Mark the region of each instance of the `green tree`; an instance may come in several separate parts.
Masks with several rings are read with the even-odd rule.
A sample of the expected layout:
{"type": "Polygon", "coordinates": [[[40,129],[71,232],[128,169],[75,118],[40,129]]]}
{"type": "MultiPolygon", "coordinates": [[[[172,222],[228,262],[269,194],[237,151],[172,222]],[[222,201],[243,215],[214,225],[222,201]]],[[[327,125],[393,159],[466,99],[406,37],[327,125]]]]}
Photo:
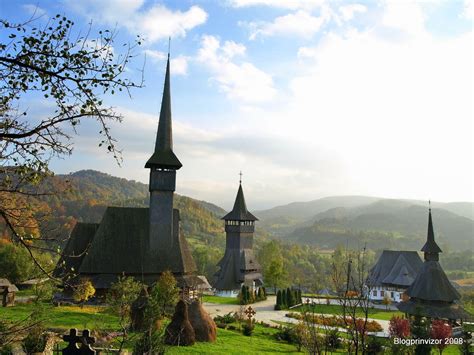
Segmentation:
{"type": "Polygon", "coordinates": [[[79,284],[75,285],[73,293],[73,297],[75,301],[80,303],[82,308],[84,304],[84,303],[92,297],[94,296],[96,290],[95,289],[92,284],[90,280],[86,279],[83,279],[79,284]]]}
{"type": "Polygon", "coordinates": [[[120,344],[120,350],[121,350],[127,337],[128,331],[131,325],[131,320],[132,304],[138,297],[143,286],[140,282],[136,281],[132,276],[120,276],[116,282],[112,284],[107,295],[107,303],[111,311],[119,317],[119,325],[123,334],[121,343],[120,344]]]}
{"type": "Polygon", "coordinates": [[[267,284],[273,286],[275,294],[277,288],[286,284],[287,282],[287,274],[285,271],[285,265],[281,245],[276,241],[272,240],[264,244],[259,251],[258,255],[258,259],[262,267],[264,279],[267,284]]]}
{"type": "Polygon", "coordinates": [[[28,280],[33,274],[35,267],[26,249],[14,245],[9,243],[0,243],[0,275],[10,280],[10,282],[15,283],[28,280]]]}
{"type": "Polygon", "coordinates": [[[163,319],[166,316],[172,315],[175,306],[178,301],[179,295],[179,290],[177,286],[177,282],[171,271],[165,271],[151,289],[149,303],[147,310],[147,316],[152,322],[163,319]]]}

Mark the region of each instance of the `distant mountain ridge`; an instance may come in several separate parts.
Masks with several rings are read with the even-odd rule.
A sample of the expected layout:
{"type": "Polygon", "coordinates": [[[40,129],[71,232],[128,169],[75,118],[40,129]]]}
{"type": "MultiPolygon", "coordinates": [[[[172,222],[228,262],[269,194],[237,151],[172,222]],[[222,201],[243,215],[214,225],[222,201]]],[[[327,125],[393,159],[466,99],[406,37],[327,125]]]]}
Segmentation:
{"type": "MultiPolygon", "coordinates": [[[[297,202],[267,210],[254,212],[260,220],[257,224],[257,236],[273,236],[289,242],[293,242],[331,249],[340,244],[355,246],[366,244],[371,249],[389,248],[419,250],[426,236],[427,208],[425,201],[385,199],[367,196],[334,196],[308,202],[297,202]]],[[[43,183],[52,187],[66,184],[70,187],[63,193],[39,199],[42,213],[46,212],[50,218],[47,225],[48,229],[57,229],[63,237],[67,236],[76,222],[99,222],[108,206],[147,207],[149,202],[148,184],[116,177],[95,170],[82,170],[70,174],[56,175],[43,183]]],[[[225,246],[224,226],[221,217],[226,214],[226,210],[209,202],[196,200],[185,196],[176,195],[175,206],[181,210],[182,226],[183,233],[199,245],[225,246]]],[[[441,244],[453,249],[472,249],[473,220],[461,215],[468,215],[473,203],[453,203],[445,204],[433,202],[433,214],[436,234],[441,244]]],[[[0,225],[0,234],[5,228],[0,225]]]]}
{"type": "MultiPolygon", "coordinates": [[[[370,248],[377,249],[389,248],[418,250],[426,237],[427,221],[427,206],[426,202],[415,200],[402,200],[360,196],[342,196],[340,197],[331,197],[304,203],[295,203],[256,213],[261,218],[261,227],[266,229],[271,234],[287,241],[315,245],[324,248],[333,248],[339,244],[355,246],[366,245],[370,248]]],[[[439,242],[448,248],[461,250],[472,249],[474,236],[474,222],[471,215],[473,203],[446,203],[432,202],[435,229],[439,242]]]]}

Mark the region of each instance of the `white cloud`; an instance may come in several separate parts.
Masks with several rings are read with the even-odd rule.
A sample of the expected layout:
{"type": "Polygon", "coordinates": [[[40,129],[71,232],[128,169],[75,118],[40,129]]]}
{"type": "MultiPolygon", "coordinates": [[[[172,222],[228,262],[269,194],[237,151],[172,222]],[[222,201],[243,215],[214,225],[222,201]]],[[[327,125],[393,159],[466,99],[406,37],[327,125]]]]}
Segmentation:
{"type": "Polygon", "coordinates": [[[37,5],[30,4],[26,4],[22,6],[25,11],[30,15],[34,15],[35,17],[39,17],[43,16],[47,14],[47,11],[37,5]]]}
{"type": "Polygon", "coordinates": [[[152,59],[154,61],[161,61],[166,59],[167,57],[166,53],[160,51],[149,49],[144,50],[144,52],[147,57],[152,59]]]}
{"type": "Polygon", "coordinates": [[[84,0],[80,1],[66,0],[69,7],[87,17],[92,18],[113,26],[117,25],[126,27],[133,35],[142,34],[148,42],[152,43],[164,38],[170,37],[184,37],[188,31],[206,22],[208,16],[206,12],[198,6],[192,6],[187,11],[171,10],[165,6],[160,4],[155,4],[148,7],[144,6],[145,0],[103,0],[99,1],[91,0],[84,0]]]}
{"type": "Polygon", "coordinates": [[[317,8],[324,4],[328,2],[327,0],[229,0],[228,3],[232,6],[238,8],[244,7],[261,6],[266,6],[278,8],[289,9],[293,10],[300,9],[304,9],[309,10],[317,8]]]}
{"type": "Polygon", "coordinates": [[[464,0],[464,7],[461,17],[471,20],[474,18],[474,1],[472,0],[464,0]]]}
{"type": "Polygon", "coordinates": [[[222,46],[220,42],[215,36],[206,35],[202,37],[201,47],[199,50],[197,60],[211,71],[212,75],[212,79],[216,82],[220,90],[226,93],[228,97],[245,103],[255,103],[268,101],[274,98],[276,91],[273,85],[272,77],[249,62],[243,61],[239,63],[233,61],[234,57],[245,53],[245,46],[227,40],[222,46]]]}
{"type": "Polygon", "coordinates": [[[180,75],[185,75],[187,74],[188,64],[188,58],[184,56],[178,56],[178,57],[171,59],[170,67],[171,71],[171,74],[180,75]]]}
{"type": "MultiPolygon", "coordinates": [[[[172,75],[187,75],[188,63],[189,57],[181,55],[171,59],[170,68],[172,75]]],[[[149,59],[150,58],[155,63],[167,60],[167,54],[157,50],[147,49],[143,51],[149,59]]]]}
{"type": "Polygon", "coordinates": [[[332,148],[340,153],[350,174],[348,184],[352,185],[354,193],[381,195],[392,197],[435,198],[442,200],[472,200],[473,125],[472,120],[472,32],[455,37],[436,39],[427,34],[420,9],[410,4],[393,9],[390,3],[381,24],[364,32],[353,30],[344,34],[329,33],[316,47],[300,47],[301,67],[306,70],[291,82],[292,93],[291,106],[286,114],[293,118],[294,129],[288,135],[298,134],[303,126],[305,131],[314,132],[314,138],[328,149],[332,148]],[[388,24],[404,33],[405,37],[393,39],[379,34],[388,24]],[[402,17],[394,17],[394,11],[402,17]]]}
{"type": "Polygon", "coordinates": [[[367,12],[367,7],[363,5],[359,4],[349,4],[351,5],[347,5],[339,7],[339,10],[341,14],[343,19],[346,21],[352,20],[357,13],[363,13],[367,12]]]}
{"type": "Polygon", "coordinates": [[[264,22],[262,23],[252,22],[247,25],[251,28],[250,39],[254,39],[258,36],[272,36],[276,35],[293,36],[297,36],[309,38],[321,29],[322,26],[330,20],[330,14],[328,8],[324,8],[320,16],[314,16],[310,13],[304,10],[298,10],[297,12],[278,17],[273,20],[273,22],[264,22]]]}
{"type": "Polygon", "coordinates": [[[421,3],[416,0],[406,0],[404,1],[386,1],[384,11],[381,22],[381,25],[397,30],[408,36],[427,36],[427,32],[425,28],[425,15],[421,3]]]}

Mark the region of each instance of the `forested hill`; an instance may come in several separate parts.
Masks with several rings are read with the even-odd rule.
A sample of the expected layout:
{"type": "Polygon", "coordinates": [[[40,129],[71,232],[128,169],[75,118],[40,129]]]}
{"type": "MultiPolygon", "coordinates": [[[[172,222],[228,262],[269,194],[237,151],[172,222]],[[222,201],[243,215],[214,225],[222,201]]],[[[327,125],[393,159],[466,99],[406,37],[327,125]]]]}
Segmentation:
{"type": "MultiPolygon", "coordinates": [[[[306,208],[303,217],[289,213],[282,218],[278,217],[278,213],[285,213],[285,206],[258,214],[261,219],[263,226],[274,235],[287,241],[313,245],[331,249],[338,245],[348,245],[354,247],[360,247],[364,245],[371,249],[398,249],[419,250],[426,239],[427,227],[427,209],[426,202],[423,207],[420,201],[410,200],[380,199],[357,196],[353,197],[347,197],[328,198],[306,203],[306,208]],[[335,207],[327,209],[331,205],[335,207]]],[[[446,250],[471,250],[473,246],[474,226],[474,221],[466,216],[472,208],[472,203],[433,203],[433,214],[435,234],[440,245],[446,250]],[[453,210],[461,214],[452,213],[453,210]]],[[[291,210],[295,210],[295,203],[286,207],[291,210]]]]}
{"type": "MultiPolygon", "coordinates": [[[[48,233],[65,238],[72,229],[76,222],[90,222],[99,223],[105,210],[109,206],[147,207],[149,202],[148,185],[138,182],[116,177],[95,170],[83,170],[65,175],[57,175],[47,179],[43,184],[42,191],[55,191],[54,195],[37,198],[30,206],[38,220],[39,229],[42,234],[48,233]]],[[[176,195],[175,202],[175,207],[181,209],[182,229],[185,235],[210,240],[215,238],[224,241],[224,232],[223,223],[220,219],[226,212],[219,207],[208,202],[200,201],[184,196],[176,195]]],[[[5,233],[5,227],[0,224],[0,234],[5,233]]]]}

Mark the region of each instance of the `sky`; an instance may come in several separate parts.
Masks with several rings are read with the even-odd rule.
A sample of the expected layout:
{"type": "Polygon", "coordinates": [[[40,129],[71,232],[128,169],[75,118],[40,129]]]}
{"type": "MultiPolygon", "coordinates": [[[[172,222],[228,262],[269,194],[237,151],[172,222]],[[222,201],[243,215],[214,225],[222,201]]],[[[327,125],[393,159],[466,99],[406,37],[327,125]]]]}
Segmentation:
{"type": "MultiPolygon", "coordinates": [[[[121,53],[122,43],[133,42],[138,34],[144,39],[126,73],[132,79],[138,80],[144,67],[144,88],[132,90],[132,98],[121,94],[103,98],[104,102],[123,115],[123,123],[112,125],[112,132],[123,154],[121,166],[100,147],[99,126],[93,121],[83,120],[73,138],[74,150],[71,156],[53,160],[50,166],[55,173],[68,173],[83,169],[95,169],[117,176],[147,183],[149,172],[143,167],[154,149],[168,47],[168,37],[171,37],[171,78],[174,150],[183,164],[177,175],[177,193],[208,201],[229,209],[234,201],[241,170],[247,204],[252,209],[261,209],[297,201],[306,201],[333,195],[362,195],[442,201],[474,201],[473,96],[473,1],[439,0],[428,1],[246,0],[195,1],[103,0],[10,1],[0,0],[0,17],[15,21],[25,20],[33,13],[43,22],[58,13],[74,20],[76,30],[86,31],[92,22],[92,36],[102,29],[115,29],[117,34],[114,52],[121,53]]],[[[52,107],[45,99],[29,98],[26,104],[32,113],[45,114],[52,107]]]]}

